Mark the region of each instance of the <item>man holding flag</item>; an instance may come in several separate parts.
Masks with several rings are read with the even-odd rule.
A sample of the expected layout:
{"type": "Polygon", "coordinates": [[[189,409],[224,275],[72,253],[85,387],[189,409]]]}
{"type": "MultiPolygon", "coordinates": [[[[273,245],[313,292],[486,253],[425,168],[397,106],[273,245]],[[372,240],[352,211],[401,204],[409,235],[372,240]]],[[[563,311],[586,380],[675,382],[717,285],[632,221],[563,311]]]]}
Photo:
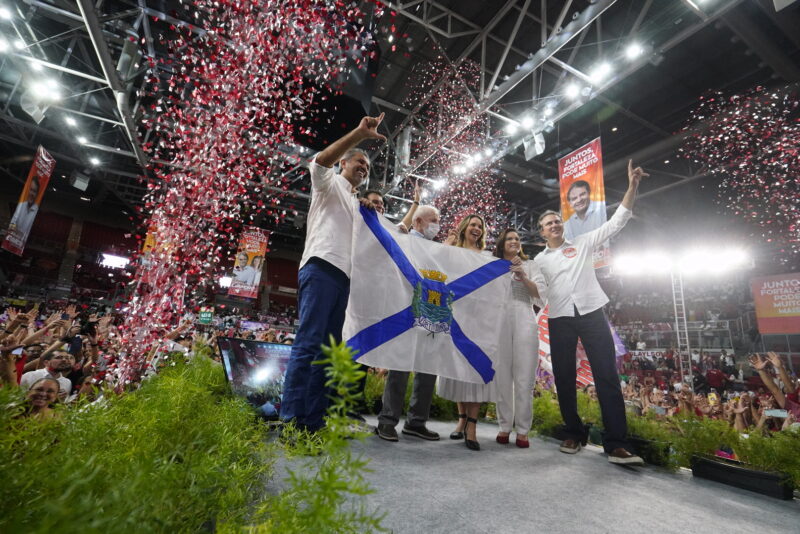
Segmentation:
{"type": "Polygon", "coordinates": [[[591,367],[600,404],[605,432],[604,447],[612,464],[643,465],[642,459],[632,453],[626,438],[627,428],[624,403],[616,367],[614,344],[608,323],[602,308],[610,301],[599,285],[593,266],[592,255],[594,250],[620,231],[631,217],[638,186],[643,177],[648,176],[640,167],[634,168],[629,160],[628,169],[629,186],[620,206],[612,218],[597,229],[569,240],[564,237],[564,226],[560,214],[549,209],[539,217],[538,224],[541,235],[547,240],[547,247],[533,259],[543,278],[537,280],[539,292],[549,304],[549,329],[552,364],[560,408],[565,424],[565,438],[560,448],[561,452],[572,454],[579,452],[586,439],[586,430],[577,412],[576,389],[576,351],[578,339],[583,343],[591,367]]]}
{"type": "Polygon", "coordinates": [[[319,153],[310,166],[312,198],[307,221],[307,232],[304,252],[300,263],[298,301],[300,322],[286,371],[280,417],[284,422],[295,422],[299,428],[314,432],[322,428],[328,403],[328,393],[324,366],[312,364],[322,358],[321,345],[329,343],[329,335],[340,341],[350,288],[353,219],[357,204],[356,189],[368,176],[370,164],[367,154],[356,146],[363,141],[370,139],[386,140],[376,131],[384,116],[364,117],[356,128],[319,153]],[[338,163],[340,167],[340,175],[334,171],[333,166],[338,163]]]}

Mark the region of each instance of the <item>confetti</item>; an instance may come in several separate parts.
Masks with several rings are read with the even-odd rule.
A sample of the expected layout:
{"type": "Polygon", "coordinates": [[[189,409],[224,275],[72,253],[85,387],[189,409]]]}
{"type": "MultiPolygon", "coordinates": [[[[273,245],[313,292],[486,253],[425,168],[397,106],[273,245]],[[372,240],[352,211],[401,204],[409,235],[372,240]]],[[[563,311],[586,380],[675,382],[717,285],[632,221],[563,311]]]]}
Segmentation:
{"type": "Polygon", "coordinates": [[[718,92],[702,97],[684,130],[690,134],[681,152],[684,157],[703,167],[705,172],[722,177],[717,200],[730,211],[757,226],[762,240],[780,247],[780,262],[786,264],[800,256],[800,147],[800,121],[798,117],[800,85],[792,84],[781,89],[769,90],[759,86],[742,95],[725,96],[718,92]]]}

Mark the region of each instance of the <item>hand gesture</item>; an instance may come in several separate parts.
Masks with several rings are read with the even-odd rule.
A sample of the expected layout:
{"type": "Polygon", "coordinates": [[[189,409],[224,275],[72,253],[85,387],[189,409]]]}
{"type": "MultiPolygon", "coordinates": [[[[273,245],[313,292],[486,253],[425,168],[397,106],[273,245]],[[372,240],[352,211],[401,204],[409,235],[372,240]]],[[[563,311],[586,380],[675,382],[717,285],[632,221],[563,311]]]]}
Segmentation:
{"type": "Polygon", "coordinates": [[[358,199],[360,204],[364,207],[373,211],[375,211],[375,206],[371,201],[366,198],[362,198],[364,197],[358,199]]]}
{"type": "Polygon", "coordinates": [[[649,174],[645,173],[641,167],[633,167],[632,159],[630,159],[628,165],[628,171],[629,185],[638,187],[640,182],[643,177],[649,177],[649,174]]]}
{"type": "Polygon", "coordinates": [[[455,245],[457,242],[457,233],[455,229],[451,228],[448,232],[446,237],[443,243],[447,245],[455,245]]]}
{"type": "Polygon", "coordinates": [[[72,319],[74,319],[77,315],[77,310],[75,305],[70,305],[65,308],[64,313],[68,315],[72,319]]]}
{"type": "Polygon", "coordinates": [[[520,280],[527,279],[527,273],[522,265],[513,265],[510,267],[510,271],[515,274],[515,279],[520,280]]]}
{"type": "Polygon", "coordinates": [[[357,130],[365,139],[377,139],[383,141],[387,140],[385,136],[377,132],[377,129],[386,114],[382,113],[377,117],[372,117],[366,116],[361,120],[357,130]]]}
{"type": "Polygon", "coordinates": [[[768,361],[764,359],[758,354],[752,354],[748,359],[752,367],[758,371],[766,370],[766,368],[768,361]]]}
{"type": "Polygon", "coordinates": [[[776,369],[781,369],[783,366],[781,356],[774,352],[768,352],[767,355],[768,359],[776,369]]]}
{"type": "Polygon", "coordinates": [[[20,313],[18,309],[13,307],[9,307],[6,309],[6,313],[8,318],[8,323],[12,323],[12,322],[16,321],[20,313]]]}
{"type": "Polygon", "coordinates": [[[413,200],[415,201],[413,202],[419,203],[421,199],[422,186],[421,185],[419,180],[416,180],[415,183],[413,200]]]}

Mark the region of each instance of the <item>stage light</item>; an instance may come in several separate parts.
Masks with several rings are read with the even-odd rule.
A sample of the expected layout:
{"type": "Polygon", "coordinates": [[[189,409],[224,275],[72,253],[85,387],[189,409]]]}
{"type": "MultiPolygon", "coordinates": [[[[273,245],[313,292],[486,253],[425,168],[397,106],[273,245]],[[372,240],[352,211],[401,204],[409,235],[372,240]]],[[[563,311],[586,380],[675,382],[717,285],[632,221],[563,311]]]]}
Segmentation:
{"type": "Polygon", "coordinates": [[[41,64],[33,62],[30,63],[30,68],[35,72],[40,72],[43,70],[43,66],[41,64]]]}
{"type": "Polygon", "coordinates": [[[90,163],[95,166],[99,165],[100,164],[100,160],[96,157],[91,157],[90,159],[90,163]]]}
{"type": "Polygon", "coordinates": [[[444,181],[446,180],[435,180],[434,182],[433,180],[433,185],[434,189],[439,190],[443,188],[446,182],[444,181]]]}
{"type": "Polygon", "coordinates": [[[486,148],[484,151],[484,155],[488,158],[494,155],[494,150],[491,148],[486,148]]]}
{"type": "Polygon", "coordinates": [[[91,200],[91,199],[87,197],[82,196],[81,195],[80,200],[87,202],[90,202],[91,200]]]}
{"type": "Polygon", "coordinates": [[[7,41],[3,39],[0,39],[0,52],[5,52],[9,49],[9,45],[7,41]]]}
{"type": "Polygon", "coordinates": [[[600,83],[608,77],[612,70],[610,63],[604,62],[595,67],[592,71],[589,78],[593,81],[591,82],[596,85],[600,83]]]}
{"type": "Polygon", "coordinates": [[[100,265],[104,267],[119,269],[125,268],[130,262],[129,258],[112,254],[102,253],[102,259],[100,265]]]}
{"type": "Polygon", "coordinates": [[[275,371],[274,367],[270,365],[270,366],[262,368],[255,372],[253,376],[253,380],[257,383],[265,382],[271,378],[275,371]]]}
{"type": "Polygon", "coordinates": [[[644,268],[641,255],[625,254],[614,256],[613,264],[614,272],[618,274],[633,276],[642,274],[644,268]]]}
{"type": "Polygon", "coordinates": [[[480,152],[476,152],[472,157],[472,161],[473,161],[476,163],[482,160],[483,156],[484,155],[480,152]]]}
{"type": "Polygon", "coordinates": [[[515,122],[509,122],[505,127],[506,134],[507,133],[511,135],[512,135],[516,133],[518,129],[518,124],[515,122]]]}
{"type": "Polygon", "coordinates": [[[25,42],[20,39],[16,39],[13,44],[14,46],[17,50],[21,50],[25,48],[26,46],[25,42]]]}
{"type": "Polygon", "coordinates": [[[3,7],[1,8],[0,9],[0,18],[7,20],[11,19],[12,18],[12,14],[10,10],[4,7],[3,7]]]}
{"type": "Polygon", "coordinates": [[[655,274],[664,274],[669,273],[672,268],[672,262],[670,258],[666,253],[659,251],[654,251],[645,254],[643,259],[646,270],[648,274],[654,273],[655,274]]]}
{"type": "Polygon", "coordinates": [[[525,116],[521,121],[521,126],[526,129],[530,129],[533,127],[534,123],[534,118],[531,116],[525,116]]]}
{"type": "MultiPolygon", "coordinates": [[[[458,165],[453,167],[452,171],[456,174],[463,174],[466,170],[465,166],[460,165],[458,165]]],[[[436,187],[436,182],[434,182],[434,187],[436,187]]]]}
{"type": "Polygon", "coordinates": [[[614,127],[610,130],[613,132],[619,131],[618,130],[618,128],[616,127],[614,127]]]}
{"type": "Polygon", "coordinates": [[[229,276],[223,276],[218,280],[219,286],[225,288],[230,287],[231,284],[233,280],[233,278],[229,276]]]}
{"type": "Polygon", "coordinates": [[[572,83],[567,86],[565,90],[565,94],[568,98],[573,99],[577,98],[581,92],[581,88],[577,83],[572,83]]]}
{"type": "Polygon", "coordinates": [[[80,144],[86,144],[88,143],[88,139],[85,137],[83,136],[79,136],[78,135],[77,140],[80,144]]]}
{"type": "Polygon", "coordinates": [[[402,213],[406,213],[408,211],[408,207],[407,206],[403,206],[403,208],[401,210],[402,213]]]}
{"type": "Polygon", "coordinates": [[[77,126],[77,122],[71,117],[65,117],[65,122],[68,126],[75,127],[77,126]]]}
{"type": "Polygon", "coordinates": [[[388,42],[391,43],[393,42],[394,38],[394,36],[390,34],[388,37],[388,42]]]}
{"type": "Polygon", "coordinates": [[[633,60],[639,57],[645,50],[637,43],[630,43],[627,47],[625,52],[626,56],[629,60],[633,60]]]}
{"type": "Polygon", "coordinates": [[[545,117],[549,117],[553,114],[554,108],[554,106],[553,105],[549,105],[544,108],[543,113],[545,117]]]}

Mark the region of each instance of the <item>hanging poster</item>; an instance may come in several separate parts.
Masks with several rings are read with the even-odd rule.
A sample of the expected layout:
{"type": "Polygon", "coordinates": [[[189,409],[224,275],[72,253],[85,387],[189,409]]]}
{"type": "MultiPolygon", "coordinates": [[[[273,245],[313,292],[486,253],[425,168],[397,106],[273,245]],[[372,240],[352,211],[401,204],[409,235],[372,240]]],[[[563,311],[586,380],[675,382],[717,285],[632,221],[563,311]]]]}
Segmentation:
{"type": "Polygon", "coordinates": [[[55,160],[43,147],[39,146],[18,202],[17,207],[12,217],[9,228],[1,247],[21,257],[32,226],[39,209],[51,175],[55,166],[55,160]]]}
{"type": "MultiPolygon", "coordinates": [[[[597,138],[582,147],[559,159],[559,176],[561,199],[561,214],[564,225],[564,238],[569,240],[598,228],[607,221],[602,158],[601,139],[597,138]]],[[[610,265],[610,250],[607,242],[594,251],[593,260],[595,269],[610,265]]]]}

